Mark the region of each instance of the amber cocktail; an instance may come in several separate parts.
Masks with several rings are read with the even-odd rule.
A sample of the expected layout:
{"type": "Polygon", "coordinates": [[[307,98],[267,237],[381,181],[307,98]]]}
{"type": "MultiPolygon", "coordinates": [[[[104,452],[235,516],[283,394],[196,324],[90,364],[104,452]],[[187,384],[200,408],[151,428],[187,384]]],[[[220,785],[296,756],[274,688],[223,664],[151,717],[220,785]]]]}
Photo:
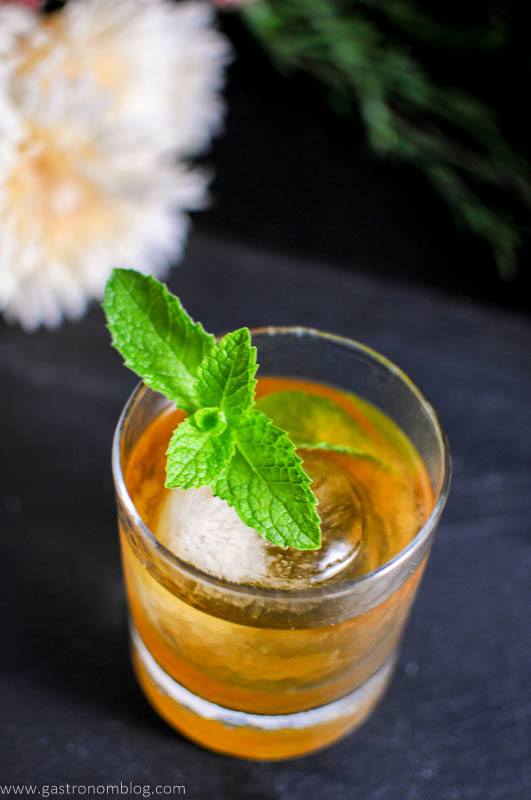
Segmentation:
{"type": "Polygon", "coordinates": [[[254,331],[261,366],[256,398],[265,413],[281,403],[293,425],[324,440],[355,444],[360,454],[299,449],[319,504],[324,546],[314,551],[283,550],[258,537],[211,489],[164,489],[165,453],[170,434],[184,415],[161,396],[142,386],[134,391],[117,428],[113,462],[117,491],[122,554],[130,609],[133,661],[141,686],[155,709],[174,727],[206,747],[245,758],[276,759],[297,756],[331,743],[366,719],[383,694],[393,672],[401,635],[422,574],[448,488],[449,462],[443,434],[431,408],[407,377],[387,360],[355,342],[310,330],[285,328],[254,331]],[[304,418],[304,397],[320,397],[309,418],[304,418]]]}

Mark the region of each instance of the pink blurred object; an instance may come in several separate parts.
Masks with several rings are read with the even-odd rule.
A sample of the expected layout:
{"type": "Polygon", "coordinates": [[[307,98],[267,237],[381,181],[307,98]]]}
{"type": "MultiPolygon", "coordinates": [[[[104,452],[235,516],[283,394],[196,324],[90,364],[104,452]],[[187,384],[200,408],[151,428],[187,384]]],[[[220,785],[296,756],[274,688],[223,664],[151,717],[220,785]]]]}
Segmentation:
{"type": "Polygon", "coordinates": [[[244,5],[247,5],[254,0],[212,0],[213,5],[222,10],[228,10],[235,9],[244,5]]]}
{"type": "Polygon", "coordinates": [[[45,0],[0,0],[0,5],[11,5],[9,4],[26,6],[35,9],[41,8],[44,4],[45,0]]]}

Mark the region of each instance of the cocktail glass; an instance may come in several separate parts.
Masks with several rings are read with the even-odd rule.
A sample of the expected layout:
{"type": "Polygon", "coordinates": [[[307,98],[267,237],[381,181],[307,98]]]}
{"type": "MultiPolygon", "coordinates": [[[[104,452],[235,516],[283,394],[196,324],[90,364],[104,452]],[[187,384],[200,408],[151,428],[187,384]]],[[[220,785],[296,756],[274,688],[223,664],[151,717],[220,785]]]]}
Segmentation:
{"type": "Polygon", "coordinates": [[[253,331],[253,343],[258,346],[260,376],[286,376],[328,384],[364,398],[389,416],[407,435],[420,454],[433,489],[433,509],[419,531],[397,555],[371,573],[330,585],[293,589],[276,589],[246,586],[217,578],[181,559],[159,541],[143,521],[129,493],[125,477],[133,449],[151,422],[168,409],[170,401],[139,384],[119,419],[113,446],[113,466],[124,571],[129,602],[133,664],[141,686],[152,707],[175,728],[205,747],[231,755],[256,759],[282,759],[301,755],[328,745],[360,725],[370,714],[386,690],[394,670],[400,641],[430,550],[449,489],[450,459],[445,437],[434,411],[409,378],[386,358],[357,342],[309,328],[263,328],[253,331]]]}

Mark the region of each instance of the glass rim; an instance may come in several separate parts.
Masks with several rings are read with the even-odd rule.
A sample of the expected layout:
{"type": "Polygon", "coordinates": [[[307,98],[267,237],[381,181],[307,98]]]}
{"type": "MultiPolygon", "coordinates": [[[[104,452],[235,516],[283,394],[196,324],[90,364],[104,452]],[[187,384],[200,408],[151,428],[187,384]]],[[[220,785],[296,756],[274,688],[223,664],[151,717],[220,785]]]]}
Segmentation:
{"type": "Polygon", "coordinates": [[[274,599],[305,600],[345,595],[365,585],[370,584],[396,570],[426,542],[440,518],[448,497],[452,472],[450,451],[446,435],[435,411],[427,399],[405,372],[385,356],[365,344],[343,336],[304,326],[265,326],[250,329],[251,336],[268,336],[287,335],[320,339],[364,354],[400,379],[413,394],[428,417],[436,433],[443,461],[441,485],[432,510],[424,523],[407,545],[388,561],[370,572],[333,585],[300,589],[257,587],[217,578],[180,558],[159,541],[141,517],[127,489],[121,463],[121,442],[126,423],[137,402],[147,393],[153,391],[141,381],[135,386],[122,411],[115,429],[112,446],[112,470],[116,493],[136,526],[152,548],[169,564],[191,578],[234,593],[274,599]]]}

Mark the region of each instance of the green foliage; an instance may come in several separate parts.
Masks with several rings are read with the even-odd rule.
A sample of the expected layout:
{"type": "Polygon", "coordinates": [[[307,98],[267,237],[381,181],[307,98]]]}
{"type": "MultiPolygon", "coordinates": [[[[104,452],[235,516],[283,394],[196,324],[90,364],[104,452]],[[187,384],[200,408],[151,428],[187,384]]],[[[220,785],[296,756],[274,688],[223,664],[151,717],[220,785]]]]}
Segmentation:
{"type": "Polygon", "coordinates": [[[180,423],[173,433],[167,449],[166,488],[184,488],[199,487],[213,483],[229,462],[234,452],[234,439],[231,431],[227,429],[227,424],[218,409],[200,409],[180,423]],[[216,424],[205,429],[202,424],[209,417],[216,420],[216,424]]]}
{"type": "Polygon", "coordinates": [[[319,548],[321,544],[320,522],[316,510],[317,500],[310,487],[311,481],[302,468],[302,463],[287,433],[277,427],[262,413],[254,409],[241,418],[235,428],[236,452],[227,468],[214,484],[214,494],[225,500],[234,507],[243,521],[260,532],[266,539],[281,547],[291,546],[302,550],[319,548]]]}
{"type": "Polygon", "coordinates": [[[123,356],[126,364],[154,389],[161,392],[190,414],[173,432],[167,451],[166,486],[188,488],[211,485],[215,494],[234,507],[244,522],[274,544],[302,549],[317,549],[321,543],[320,521],[316,509],[317,501],[310,487],[311,482],[289,436],[254,407],[256,356],[249,331],[246,327],[227,335],[218,343],[189,317],[178,299],[155,279],[131,270],[114,270],[107,284],[103,305],[114,345],[123,356]]]}
{"type": "Polygon", "coordinates": [[[370,460],[386,467],[381,460],[371,453],[371,441],[360,426],[349,413],[328,398],[299,391],[278,391],[260,399],[256,406],[281,429],[286,430],[298,449],[328,451],[370,460]]]}
{"type": "Polygon", "coordinates": [[[171,294],[165,286],[152,277],[143,275],[133,270],[117,269],[112,273],[105,290],[103,305],[114,347],[124,356],[125,365],[141,377],[150,388],[163,394],[184,410],[193,411],[197,406],[195,391],[196,376],[201,362],[214,348],[214,337],[206,333],[200,323],[195,323],[184,310],[178,298],[171,294]]]}
{"type": "Polygon", "coordinates": [[[206,357],[199,371],[197,383],[197,395],[201,405],[215,405],[223,410],[229,421],[240,416],[253,405],[256,381],[254,377],[257,369],[256,356],[256,348],[251,346],[251,338],[248,328],[241,328],[225,336],[210,355],[206,357]]]}
{"type": "Polygon", "coordinates": [[[484,190],[507,192],[529,205],[531,197],[531,180],[528,164],[507,145],[496,123],[493,112],[478,99],[457,89],[437,85],[423,67],[393,35],[392,30],[405,31],[411,36],[449,47],[494,48],[503,42],[505,34],[502,22],[496,18],[483,29],[462,32],[435,22],[418,10],[412,0],[359,0],[350,4],[328,0],[258,0],[244,5],[242,12],[250,28],[268,50],[280,68],[302,70],[316,77],[328,87],[336,104],[347,110],[356,107],[361,114],[371,146],[380,155],[410,162],[423,171],[452,209],[457,221],[490,244],[501,275],[514,273],[521,236],[514,221],[498,208],[487,205],[480,197],[484,190]]]}

